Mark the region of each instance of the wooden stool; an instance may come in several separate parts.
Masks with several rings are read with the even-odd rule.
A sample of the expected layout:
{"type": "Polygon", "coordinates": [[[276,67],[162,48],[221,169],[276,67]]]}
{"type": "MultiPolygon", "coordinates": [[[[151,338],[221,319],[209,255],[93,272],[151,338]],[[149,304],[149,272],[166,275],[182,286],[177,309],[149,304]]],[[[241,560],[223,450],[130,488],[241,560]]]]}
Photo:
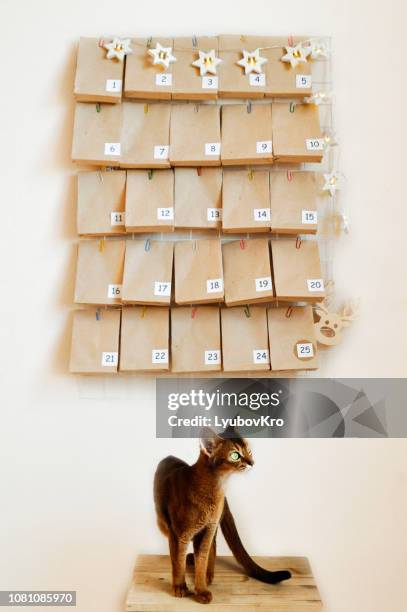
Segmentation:
{"type": "MultiPolygon", "coordinates": [[[[321,610],[322,604],[308,560],[303,557],[254,557],[256,562],[269,570],[288,569],[292,572],[292,579],[277,585],[269,585],[250,578],[243,574],[241,569],[232,556],[217,557],[214,581],[209,587],[214,597],[208,608],[208,612],[224,612],[228,611],[251,612],[256,609],[272,612],[315,612],[321,610]]],[[[197,603],[192,597],[177,598],[172,595],[170,561],[168,556],[160,555],[140,555],[137,560],[134,572],[133,582],[128,592],[126,602],[126,612],[197,612],[202,609],[202,604],[197,603]]],[[[193,589],[193,569],[187,568],[187,585],[193,589]]]]}

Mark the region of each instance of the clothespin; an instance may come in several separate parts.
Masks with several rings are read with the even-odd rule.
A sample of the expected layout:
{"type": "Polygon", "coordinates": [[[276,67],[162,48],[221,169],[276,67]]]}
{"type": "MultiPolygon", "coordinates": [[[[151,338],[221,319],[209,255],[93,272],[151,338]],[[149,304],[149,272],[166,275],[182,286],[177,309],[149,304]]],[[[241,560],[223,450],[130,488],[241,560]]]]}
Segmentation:
{"type": "Polygon", "coordinates": [[[144,306],[142,308],[141,314],[141,318],[144,318],[146,313],[146,308],[148,307],[144,306]]]}
{"type": "Polygon", "coordinates": [[[197,307],[192,307],[191,312],[191,318],[194,319],[196,317],[197,313],[197,307]]]}
{"type": "Polygon", "coordinates": [[[246,305],[244,308],[244,312],[247,318],[250,318],[251,316],[250,309],[249,305],[246,305]]]}
{"type": "Polygon", "coordinates": [[[201,176],[202,174],[202,167],[197,167],[196,169],[198,176],[201,176]]]}
{"type": "Polygon", "coordinates": [[[150,48],[152,43],[152,36],[150,36],[147,38],[147,42],[146,44],[147,48],[150,48]]]}
{"type": "Polygon", "coordinates": [[[145,242],[145,251],[147,252],[149,251],[151,247],[151,243],[150,239],[146,239],[145,242]]]}
{"type": "Polygon", "coordinates": [[[302,241],[302,240],[300,236],[297,236],[296,241],[296,245],[295,243],[296,249],[300,249],[302,241]]]}
{"type": "Polygon", "coordinates": [[[148,179],[151,180],[152,180],[153,176],[153,171],[154,170],[150,169],[148,171],[148,179]]]}
{"type": "Polygon", "coordinates": [[[287,175],[287,179],[290,183],[293,179],[293,175],[291,171],[289,170],[287,170],[286,177],[287,175]]]}
{"type": "Polygon", "coordinates": [[[293,310],[293,307],[291,306],[290,305],[287,309],[285,314],[286,318],[290,318],[293,310]]]}
{"type": "Polygon", "coordinates": [[[252,104],[251,100],[248,100],[247,103],[247,113],[249,113],[250,114],[252,110],[252,104]]]}
{"type": "Polygon", "coordinates": [[[253,170],[250,168],[248,171],[248,178],[251,182],[253,179],[253,170]]]}
{"type": "Polygon", "coordinates": [[[294,113],[295,111],[295,102],[291,101],[289,107],[289,111],[290,113],[294,113]]]}
{"type": "Polygon", "coordinates": [[[99,252],[102,253],[103,253],[105,249],[105,239],[103,236],[103,238],[99,240],[99,246],[98,244],[99,252]]]}
{"type": "Polygon", "coordinates": [[[96,105],[96,112],[100,113],[101,111],[101,106],[99,102],[97,102],[96,105]]]}
{"type": "Polygon", "coordinates": [[[192,38],[192,43],[193,47],[197,47],[198,44],[196,35],[193,35],[192,38]]]}
{"type": "Polygon", "coordinates": [[[243,251],[245,249],[246,245],[245,239],[240,239],[240,247],[243,251]]]}
{"type": "Polygon", "coordinates": [[[101,319],[101,309],[99,308],[97,308],[95,313],[96,319],[96,321],[100,321],[101,319]]]}
{"type": "Polygon", "coordinates": [[[144,114],[147,114],[149,111],[149,105],[150,104],[146,103],[144,105],[144,114]]]}

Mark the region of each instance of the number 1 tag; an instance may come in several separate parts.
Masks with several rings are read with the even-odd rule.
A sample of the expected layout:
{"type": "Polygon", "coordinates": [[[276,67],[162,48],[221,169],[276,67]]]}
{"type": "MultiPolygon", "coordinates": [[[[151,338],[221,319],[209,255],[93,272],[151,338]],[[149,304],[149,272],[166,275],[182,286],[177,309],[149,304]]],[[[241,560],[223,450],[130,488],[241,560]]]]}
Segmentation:
{"type": "Polygon", "coordinates": [[[122,80],[107,79],[106,82],[106,92],[115,93],[120,93],[122,90],[122,80]]]}
{"type": "Polygon", "coordinates": [[[101,366],[104,367],[108,367],[117,366],[118,362],[118,353],[116,352],[102,352],[101,366]]]}
{"type": "Polygon", "coordinates": [[[221,363],[221,351],[219,350],[208,350],[204,352],[205,365],[217,365],[221,363]]]}
{"type": "Polygon", "coordinates": [[[296,346],[297,356],[299,359],[310,358],[314,356],[314,352],[313,345],[312,343],[297,343],[296,346]]]}
{"type": "Polygon", "coordinates": [[[223,291],[223,280],[224,279],[221,278],[217,279],[210,279],[206,281],[207,293],[218,293],[223,291]]]}
{"type": "Polygon", "coordinates": [[[267,153],[272,153],[272,142],[271,140],[269,141],[257,141],[256,144],[256,151],[258,154],[267,153]]]}
{"type": "Polygon", "coordinates": [[[168,364],[168,349],[153,349],[152,352],[152,363],[155,364],[168,364]]]}
{"type": "Polygon", "coordinates": [[[256,364],[268,364],[269,362],[269,350],[256,349],[254,350],[253,351],[253,363],[256,364]]]}
{"type": "Polygon", "coordinates": [[[117,299],[121,297],[122,287],[122,285],[109,284],[108,286],[107,297],[111,299],[117,298],[115,299],[117,299]]]}

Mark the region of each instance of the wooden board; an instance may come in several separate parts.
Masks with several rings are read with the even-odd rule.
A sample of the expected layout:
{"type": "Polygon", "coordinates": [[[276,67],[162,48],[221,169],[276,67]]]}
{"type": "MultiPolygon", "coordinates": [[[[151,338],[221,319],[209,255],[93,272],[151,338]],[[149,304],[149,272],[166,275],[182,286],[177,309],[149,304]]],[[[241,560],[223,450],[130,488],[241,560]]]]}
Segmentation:
{"type": "MultiPolygon", "coordinates": [[[[241,569],[232,556],[217,557],[214,582],[209,588],[214,596],[208,608],[208,612],[220,612],[224,611],[253,612],[253,610],[263,610],[269,612],[315,612],[321,610],[322,605],[308,559],[301,557],[254,557],[257,563],[270,570],[289,569],[292,573],[292,578],[278,585],[269,585],[250,578],[243,574],[241,569]]],[[[138,557],[134,571],[133,582],[128,592],[126,602],[126,612],[196,612],[202,609],[202,604],[197,603],[192,597],[176,598],[171,593],[171,573],[169,556],[160,555],[143,555],[138,557]]],[[[193,570],[187,568],[187,585],[193,589],[193,570]]]]}

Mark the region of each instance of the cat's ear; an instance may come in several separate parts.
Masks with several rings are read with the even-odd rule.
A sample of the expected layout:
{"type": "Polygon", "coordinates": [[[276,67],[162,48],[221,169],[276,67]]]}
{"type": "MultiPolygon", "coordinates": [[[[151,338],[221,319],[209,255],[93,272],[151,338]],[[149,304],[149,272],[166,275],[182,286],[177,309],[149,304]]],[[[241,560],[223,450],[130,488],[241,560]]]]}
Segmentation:
{"type": "Polygon", "coordinates": [[[230,425],[228,425],[228,427],[223,431],[222,436],[223,438],[228,439],[240,439],[241,437],[240,435],[234,427],[230,425]]]}
{"type": "Polygon", "coordinates": [[[215,431],[208,427],[206,427],[201,430],[200,445],[201,450],[207,455],[211,457],[211,455],[218,444],[221,440],[215,431]]]}

